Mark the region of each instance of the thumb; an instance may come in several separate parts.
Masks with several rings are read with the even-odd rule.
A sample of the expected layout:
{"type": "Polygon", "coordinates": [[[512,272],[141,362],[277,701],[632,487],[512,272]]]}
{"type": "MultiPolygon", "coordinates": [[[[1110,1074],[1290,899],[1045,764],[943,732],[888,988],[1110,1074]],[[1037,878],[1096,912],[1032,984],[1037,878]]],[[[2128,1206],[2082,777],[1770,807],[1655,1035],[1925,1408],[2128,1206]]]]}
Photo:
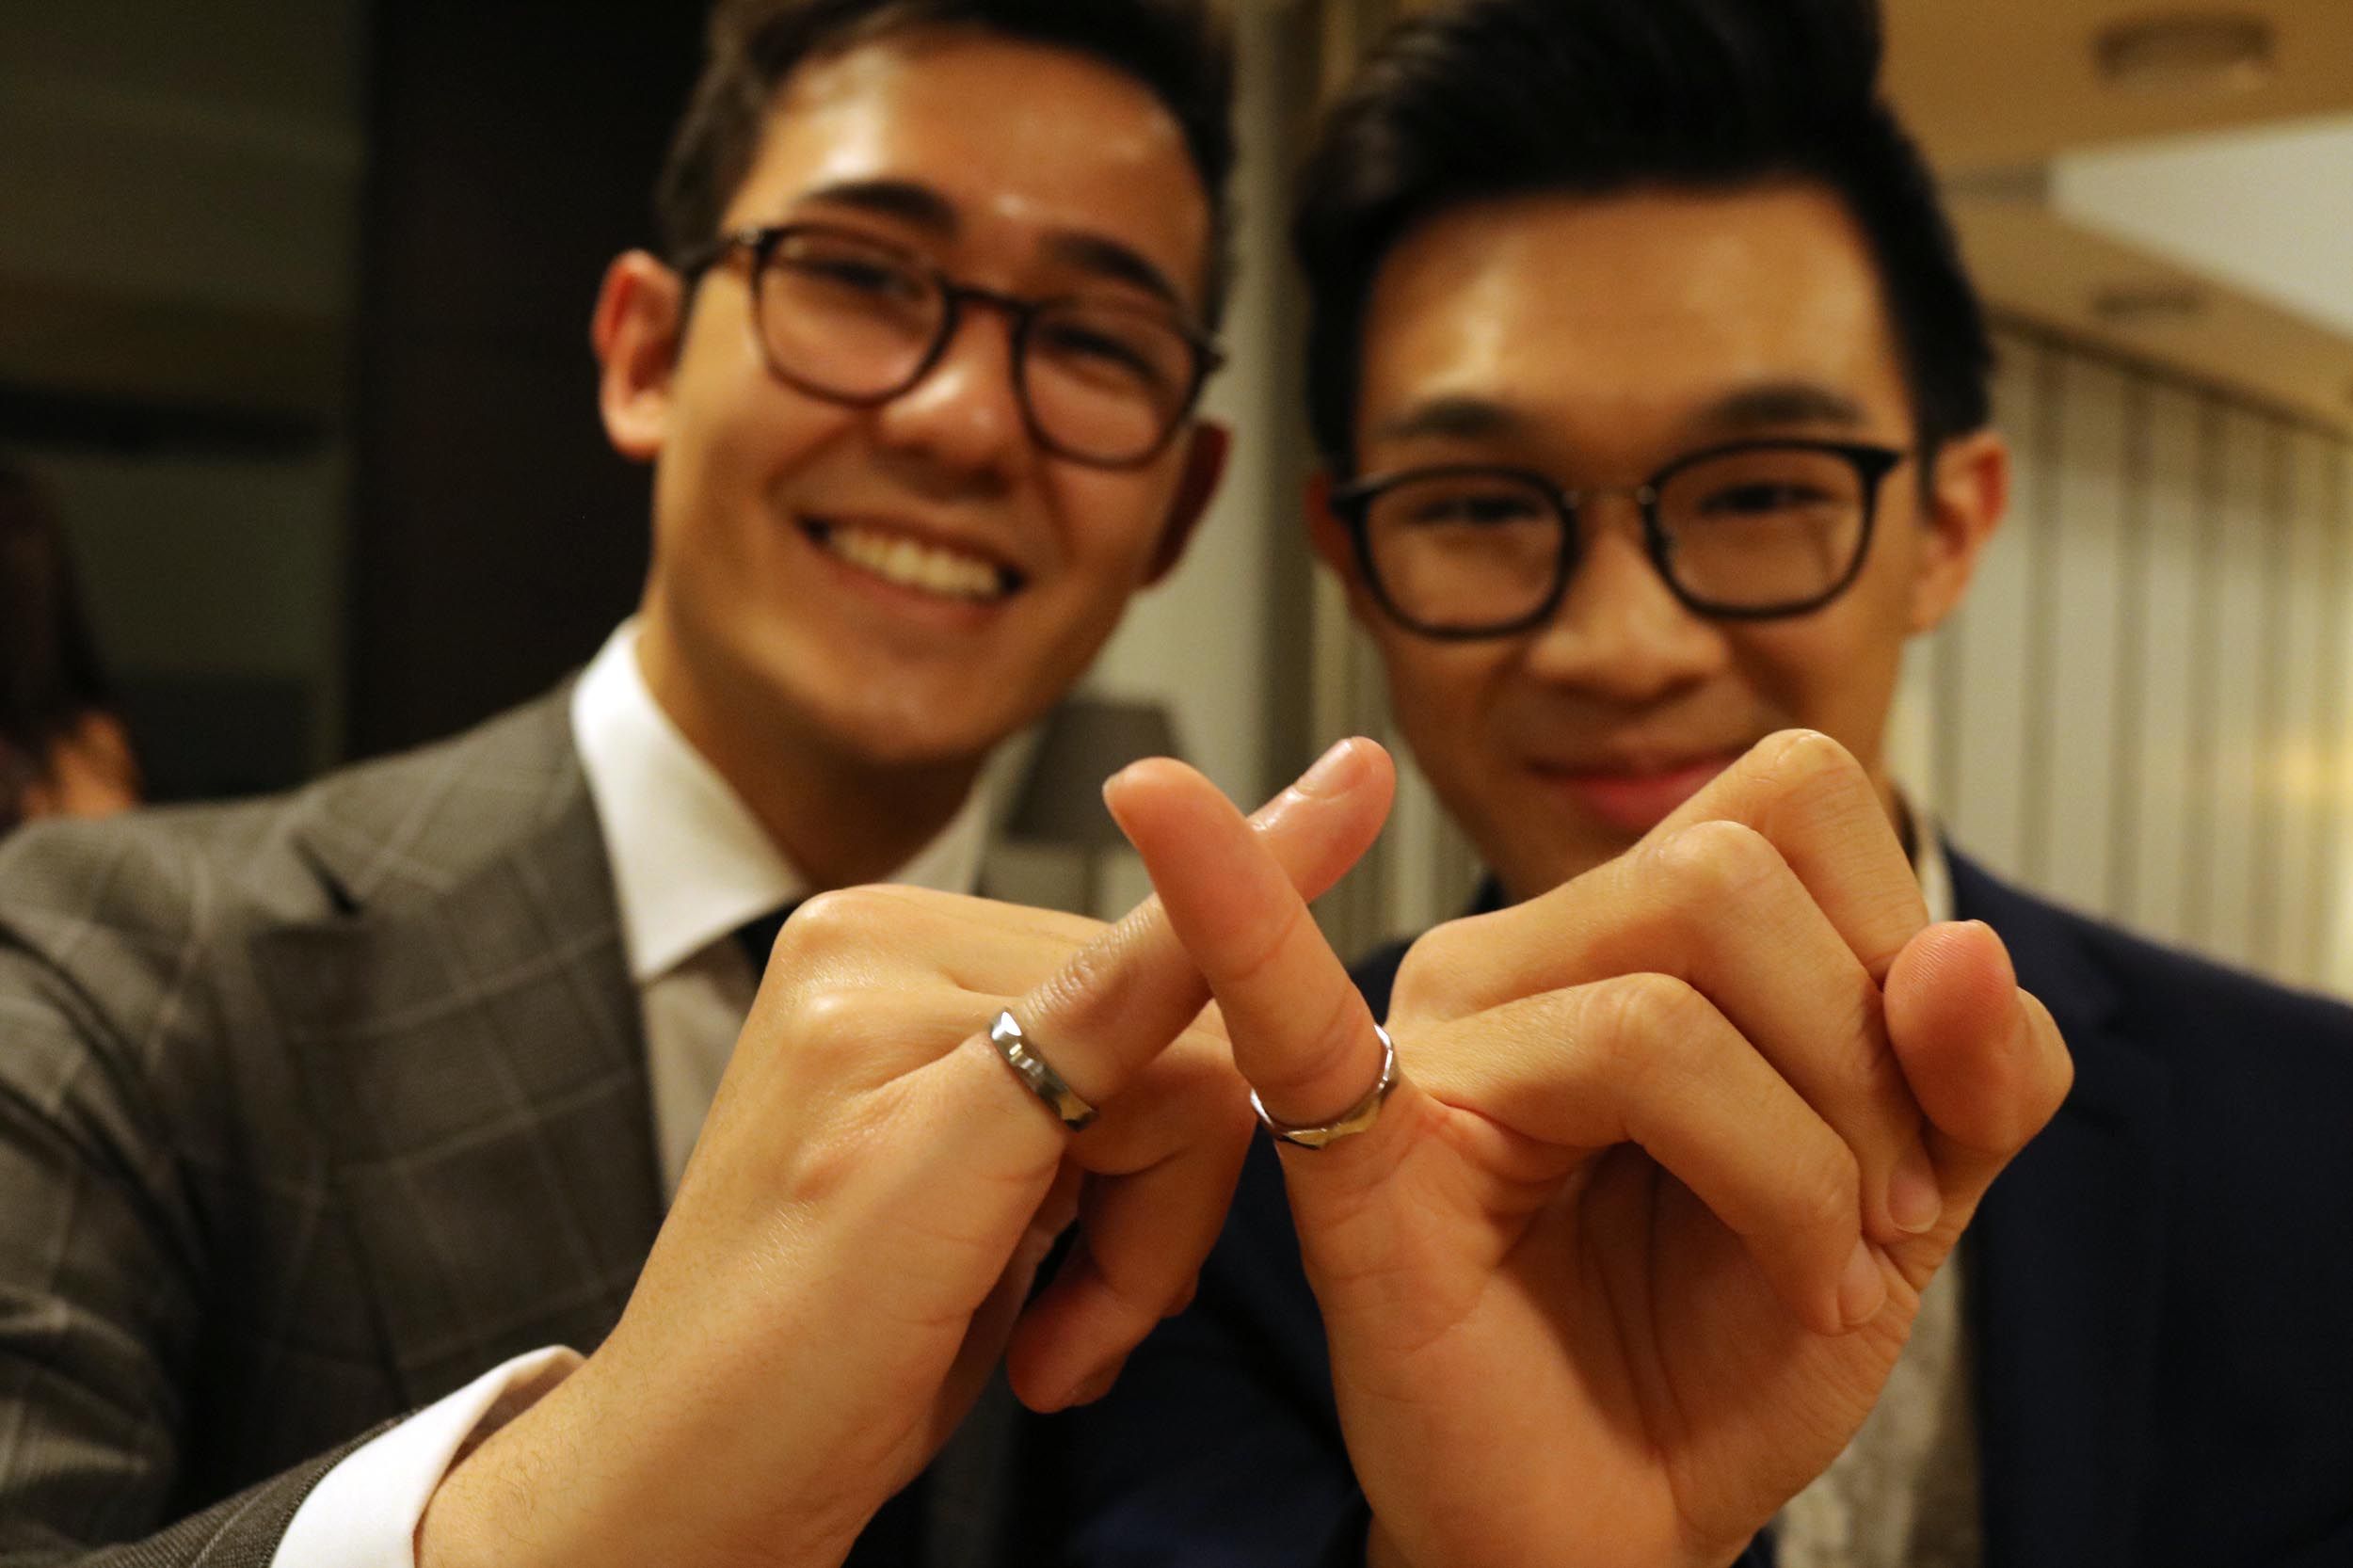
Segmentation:
{"type": "MultiPolygon", "coordinates": [[[[1363,1001],[1307,912],[1301,889],[1215,787],[1193,770],[1164,760],[1136,764],[1112,780],[1105,794],[1113,814],[1144,859],[1168,922],[1220,1004],[1238,1064],[1273,1117],[1305,1126],[1325,1120],[1357,1101],[1380,1074],[1383,1053],[1363,1001]]],[[[1386,774],[1386,753],[1362,740],[1346,744],[1380,760],[1386,774]]]]}
{"type": "Polygon", "coordinates": [[[2057,1112],[2073,1081],[2073,1064],[2051,1015],[2036,998],[2019,988],[2007,948],[1988,925],[1972,921],[1927,926],[1899,952],[1889,971],[1883,998],[1890,1044],[1929,1125],[1928,1144],[1946,1199],[1946,1214],[1963,1222],[1993,1179],[2057,1112]]]}

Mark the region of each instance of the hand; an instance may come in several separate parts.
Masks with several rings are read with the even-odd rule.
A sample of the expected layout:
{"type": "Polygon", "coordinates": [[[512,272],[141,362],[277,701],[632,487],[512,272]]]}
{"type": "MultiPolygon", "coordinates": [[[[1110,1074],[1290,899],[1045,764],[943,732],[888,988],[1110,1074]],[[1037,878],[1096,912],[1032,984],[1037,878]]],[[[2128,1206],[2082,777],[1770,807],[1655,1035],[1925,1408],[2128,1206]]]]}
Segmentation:
{"type": "MultiPolygon", "coordinates": [[[[916,1476],[961,1418],[1006,1346],[1016,1391],[1041,1410],[1099,1395],[1142,1336],[1184,1302],[1223,1218],[1250,1133],[1247,1100],[1199,976],[1152,902],[1115,925],[900,888],[870,888],[811,900],[786,925],[674,1205],[618,1326],[584,1365],[451,1473],[420,1528],[420,1564],[838,1564],[875,1509],[916,1476]],[[983,1032],[1004,1006],[1100,1118],[1075,1136],[1015,1077],[983,1032]],[[1056,1280],[1024,1309],[1032,1273],[1075,1212],[1082,1236],[1056,1280]]],[[[1393,776],[1377,746],[1338,747],[1242,832],[1254,859],[1312,896],[1354,863],[1385,817],[1393,776]]]]}
{"type": "MultiPolygon", "coordinates": [[[[1853,760],[1821,736],[1771,738],[1623,858],[1518,908],[1441,928],[1408,952],[1388,1021],[1406,1077],[1369,1130],[1320,1150],[1282,1149],[1293,1216],[1328,1333],[1344,1436],[1375,1517],[1373,1559],[1449,1568],[1481,1565],[1723,1563],[1847,1443],[1876,1400],[1928,1285],[1994,1176],[2057,1108],[2073,1073],[2049,1014],[2016,986],[2005,949],[1982,925],[1931,925],[1875,791],[1853,760]]],[[[1319,1124],[1362,1097],[1379,1070],[1370,1017],[1289,888],[1213,788],[1167,762],[1117,778],[1108,794],[1222,1008],[1239,1064],[1279,1120],[1319,1124]]]]}

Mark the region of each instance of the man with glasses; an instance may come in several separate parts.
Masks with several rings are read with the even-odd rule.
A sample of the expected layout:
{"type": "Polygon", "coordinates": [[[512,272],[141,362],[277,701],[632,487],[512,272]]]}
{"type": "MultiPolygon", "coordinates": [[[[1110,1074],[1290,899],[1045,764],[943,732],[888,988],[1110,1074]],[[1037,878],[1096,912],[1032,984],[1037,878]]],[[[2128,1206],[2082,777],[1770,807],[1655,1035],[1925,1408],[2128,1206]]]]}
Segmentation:
{"type": "MultiPolygon", "coordinates": [[[[973,784],[991,750],[1066,692],[1138,591],[1175,565],[1220,472],[1225,433],[1194,418],[1222,294],[1229,62],[1207,9],[1186,0],[757,0],[727,10],[658,197],[664,248],[613,264],[593,316],[606,432],[653,471],[651,562],[640,611],[568,687],[440,747],[337,774],[289,798],[12,837],[0,878],[0,1561],[152,1565],[899,1563],[987,1559],[985,1475],[902,1495],[958,1423],[1009,1341],[1015,1384],[1041,1407],[1087,1397],[1190,1285],[1241,1160],[1248,1113],[1192,969],[1150,914],[1119,929],[968,899],[986,824],[973,784]],[[1032,1301],[1030,1280],[1084,1195],[1086,1242],[1032,1301]]],[[[1344,751],[1262,824],[1305,887],[1329,883],[1375,830],[1387,776],[1344,751]]]]}
{"type": "Polygon", "coordinates": [[[2341,1327],[2353,1262],[2353,1015],[2153,947],[2009,888],[1947,848],[1889,777],[1884,729],[1905,643],[1950,614],[2004,508],[2010,459],[1987,423],[1988,335],[1926,168],[1877,95],[1879,21],[1868,0],[1455,0],[1401,25],[1331,114],[1303,183],[1295,234],[1310,289],[1310,414],[1329,472],[1309,504],[1314,542],[1382,653],[1401,730],[1493,872],[1475,915],[1359,965],[1363,1007],[1337,1000],[1330,955],[1265,910],[1175,886],[1166,846],[1140,841],[1273,1119],[1312,1125],[1318,1146],[1256,1152],[1193,1308],[1154,1336],[1069,1440],[1076,1540],[1105,1561],[1161,1563],[2045,1565],[2353,1561],[2353,1360],[2341,1327]],[[1790,1091],[1854,1151],[1826,1207],[1860,1204],[1888,1289],[1819,1304],[1783,1288],[1772,1193],[1817,1186],[1821,1132],[1790,1091]],[[1992,1179],[2054,1105],[2054,1046],[2028,1007],[2007,1046],[1963,1027],[1971,996],[2008,996],[2013,968],[2073,1051],[2074,1085],[2047,1129],[1992,1179]],[[1284,1056],[1329,1065],[1270,1079],[1284,1056]]]}

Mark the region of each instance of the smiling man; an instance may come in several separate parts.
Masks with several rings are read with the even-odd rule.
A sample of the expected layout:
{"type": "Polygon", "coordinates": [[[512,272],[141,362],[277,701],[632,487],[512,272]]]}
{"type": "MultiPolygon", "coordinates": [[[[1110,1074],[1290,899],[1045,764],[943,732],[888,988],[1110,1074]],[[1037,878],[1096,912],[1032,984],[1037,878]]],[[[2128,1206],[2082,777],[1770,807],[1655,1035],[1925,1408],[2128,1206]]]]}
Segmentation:
{"type": "Polygon", "coordinates": [[[1120,1562],[1646,1563],[1780,1560],[1788,1565],[2313,1563],[2353,1554],[2353,1364],[2335,1321],[2353,1278],[2353,1015],[2143,943],[2009,888],[1945,846],[1890,777],[1884,732],[1904,644],[1951,613],[2004,509],[2010,459],[1987,420],[1987,331],[1925,166],[1878,97],[1879,22],[1871,0],[1456,0],[1401,25],[1335,109],[1304,178],[1295,234],[1312,295],[1310,411],[1329,473],[1310,502],[1314,543],[1382,652],[1401,732],[1493,873],[1478,916],[1369,958],[1354,975],[1395,1052],[1327,1027],[1337,1012],[1303,979],[1256,1018],[1204,931],[1179,927],[1211,973],[1238,1049],[1293,1016],[1345,1064],[1307,1121],[1382,1082],[1381,1127],[1333,1149],[1256,1154],[1193,1310],[1152,1340],[1073,1442],[1082,1538],[1120,1562]],[[2055,1014],[2076,1072],[2064,1110],[1987,1192],[1962,1241],[1930,1278],[1898,1232],[1951,1240],[1976,1198],[1889,1206],[1902,1302],[1839,1341],[1795,1340],[1770,1312],[1740,1310],[1730,1240],[1759,1230],[1710,1185],[1745,1149],[1793,1174],[1813,1157],[1782,1128],[1776,1077],[1707,1045],[1719,1009],[1833,1126],[1849,1126],[1814,1051],[1863,1013],[1884,1023],[1940,1173],[1962,1134],[1939,1107],[1953,1089],[2000,1083],[1999,1053],[1940,1070],[1904,993],[1930,968],[1807,937],[1808,907],[1775,889],[1793,870],[1843,931],[1855,925],[1820,893],[1901,839],[1912,874],[1870,885],[1881,918],[1906,902],[2006,947],[2018,981],[2055,1014]],[[1694,835],[1723,800],[1801,789],[1823,747],[1766,737],[1797,727],[1832,739],[1872,804],[1823,845],[1821,811],[1782,800],[1768,853],[1744,834],[1694,835]],[[1675,1228],[1697,1199],[1721,1218],[1713,1266],[1691,1266],[1675,1228]],[[1893,1366],[1858,1356],[1817,1379],[1801,1368],[1881,1335],[1893,1366]],[[1625,1055],[1624,1014],[1674,1016],[1625,1055]],[[1828,984],[1859,958],[1871,975],[1860,997],[1828,984]],[[1465,1044],[1463,1000],[1495,1010],[1465,1044]],[[1754,995],[1756,976],[1780,970],[1781,1003],[1754,995]]]}
{"type": "MultiPolygon", "coordinates": [[[[567,688],[439,747],[338,774],[289,798],[12,838],[0,888],[0,1560],[106,1563],[797,1562],[976,1560],[984,1545],[960,1497],[890,1505],[969,1406],[1081,1176],[1137,1185],[1025,1320],[1017,1374],[1034,1403],[1063,1403],[1092,1385],[1192,1278],[1241,1156],[1234,1095],[1209,1096],[1203,1041],[1148,1067],[1203,1000],[1181,963],[1100,959],[1019,1016],[1103,1115],[1042,1112],[986,1026],[1091,935],[1087,925],[968,900],[985,826],[972,786],[991,750],[1064,694],[1140,590],[1176,564],[1219,475],[1225,436],[1194,418],[1221,292],[1229,60],[1206,8],[1185,0],[766,0],[728,8],[658,195],[664,248],[615,262],[593,312],[603,424],[618,450],[653,467],[651,561],[640,611],[567,688]],[[1106,1103],[1126,1079],[1158,1073],[1160,1091],[1106,1103]]],[[[1376,776],[1339,759],[1340,775],[1268,819],[1310,881],[1335,876],[1377,819],[1376,776]]]]}

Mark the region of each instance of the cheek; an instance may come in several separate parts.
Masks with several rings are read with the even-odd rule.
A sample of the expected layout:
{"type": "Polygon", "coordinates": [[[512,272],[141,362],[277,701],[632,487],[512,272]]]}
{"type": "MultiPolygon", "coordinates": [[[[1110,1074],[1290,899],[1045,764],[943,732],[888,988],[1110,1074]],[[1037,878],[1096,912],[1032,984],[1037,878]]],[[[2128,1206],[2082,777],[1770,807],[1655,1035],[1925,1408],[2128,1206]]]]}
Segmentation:
{"type": "Polygon", "coordinates": [[[1490,724],[1495,694],[1504,676],[1502,654],[1472,645],[1452,646],[1417,639],[1402,647],[1406,634],[1385,631],[1381,635],[1393,714],[1428,772],[1462,771],[1469,787],[1493,774],[1492,764],[1480,755],[1496,735],[1490,724]]]}
{"type": "Polygon", "coordinates": [[[1900,622],[1890,624],[1883,605],[1854,596],[1802,622],[1751,628],[1738,641],[1738,662],[1750,685],[1767,708],[1767,719],[1776,727],[1801,727],[1828,733],[1859,756],[1874,753],[1900,661],[1903,639],[1900,622]]]}
{"type": "Polygon", "coordinates": [[[1141,474],[1104,472],[1058,463],[1041,487],[1072,585],[1087,600],[1107,602],[1114,612],[1144,582],[1157,558],[1175,482],[1156,470],[1141,474]]]}
{"type": "Polygon", "coordinates": [[[806,396],[775,380],[739,322],[712,318],[699,326],[680,361],[671,449],[684,459],[682,479],[711,504],[739,504],[798,471],[813,455],[839,438],[856,421],[857,411],[806,396]]]}

